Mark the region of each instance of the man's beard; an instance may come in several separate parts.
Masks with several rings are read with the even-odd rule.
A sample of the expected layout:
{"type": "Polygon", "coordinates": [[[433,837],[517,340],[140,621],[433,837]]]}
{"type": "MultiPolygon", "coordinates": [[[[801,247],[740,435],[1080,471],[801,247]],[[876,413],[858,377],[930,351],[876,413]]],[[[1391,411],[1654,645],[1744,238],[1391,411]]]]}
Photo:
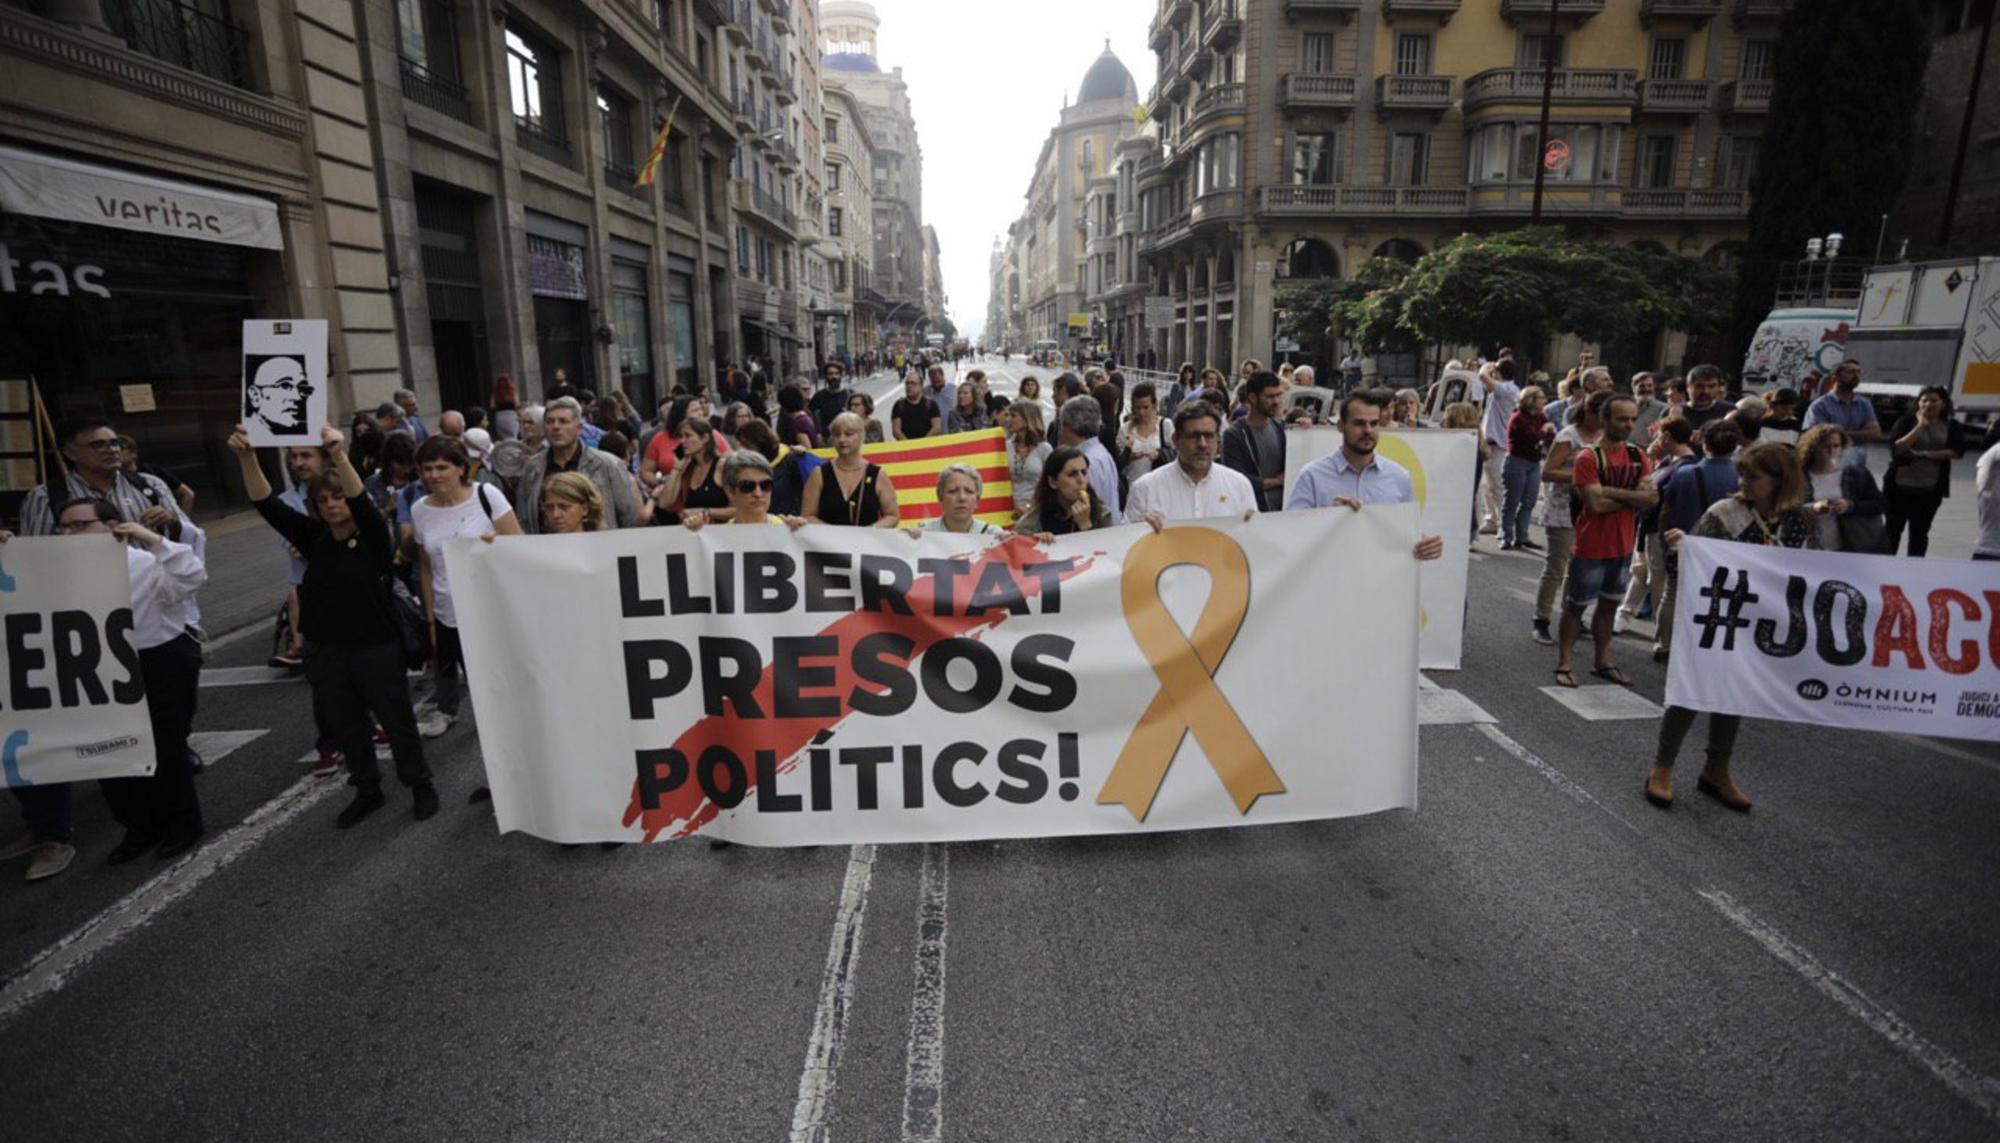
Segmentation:
{"type": "Polygon", "coordinates": [[[1375,439],[1361,438],[1349,443],[1347,447],[1358,453],[1368,454],[1375,451],[1379,442],[1375,439]]]}

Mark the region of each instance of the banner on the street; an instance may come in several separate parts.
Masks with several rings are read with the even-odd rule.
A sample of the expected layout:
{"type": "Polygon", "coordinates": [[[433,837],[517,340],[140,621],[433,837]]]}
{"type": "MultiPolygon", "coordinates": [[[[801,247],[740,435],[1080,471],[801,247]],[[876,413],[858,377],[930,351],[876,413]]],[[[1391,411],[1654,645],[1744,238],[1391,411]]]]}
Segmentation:
{"type": "Polygon", "coordinates": [[[2000,742],[2000,580],[1987,563],[1789,549],[1690,537],[1680,544],[1678,599],[1666,699],[1669,705],[1778,720],[2000,742]]]}
{"type": "MultiPolygon", "coordinates": [[[[863,445],[863,457],[884,469],[897,493],[899,517],[906,526],[942,515],[936,492],[938,474],[950,464],[968,464],[980,473],[983,484],[976,517],[999,526],[1011,526],[1015,519],[1010,464],[1004,431],[996,428],[901,441],[887,441],[863,445]]],[[[835,451],[830,447],[813,450],[814,455],[831,460],[835,451]]]]}
{"type": "Polygon", "coordinates": [[[245,320],[243,327],[242,419],[250,442],[255,447],[317,446],[321,441],[320,428],[327,423],[328,391],[327,321],[320,319],[288,319],[284,320],[245,320]]]}
{"type": "MultiPolygon", "coordinates": [[[[1478,447],[1476,434],[1470,431],[1418,429],[1382,433],[1377,454],[1409,469],[1420,510],[1420,533],[1441,536],[1445,549],[1440,559],[1421,564],[1419,664],[1425,670],[1455,670],[1461,667],[1469,571],[1472,504],[1478,447]]],[[[1305,464],[1340,448],[1341,438],[1337,427],[1292,428],[1287,431],[1285,489],[1288,496],[1305,464]]],[[[1346,591],[1345,586],[1332,580],[1322,585],[1326,598],[1346,591]]]]}
{"type": "Polygon", "coordinates": [[[0,771],[7,786],[15,788],[153,773],[155,758],[144,685],[134,644],[128,565],[122,544],[107,536],[17,538],[0,545],[0,666],[0,771]]]}
{"type": "Polygon", "coordinates": [[[1052,542],[819,526],[751,526],[520,537],[450,545],[447,555],[487,774],[500,827],[563,842],[664,840],[699,835],[763,845],[950,840],[1172,830],[1322,819],[1415,805],[1416,585],[1410,573],[1415,511],[1395,505],[1376,512],[1314,511],[1167,528],[1115,527],[1052,542]]]}

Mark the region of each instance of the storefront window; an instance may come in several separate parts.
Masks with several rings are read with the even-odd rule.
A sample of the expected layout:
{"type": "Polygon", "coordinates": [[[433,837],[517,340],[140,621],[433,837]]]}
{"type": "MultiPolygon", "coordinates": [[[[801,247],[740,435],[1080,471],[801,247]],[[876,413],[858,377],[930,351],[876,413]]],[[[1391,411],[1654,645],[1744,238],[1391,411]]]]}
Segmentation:
{"type": "Polygon", "coordinates": [[[653,404],[651,346],[646,266],[621,259],[613,261],[613,315],[618,349],[621,385],[632,400],[644,408],[653,404]]]}

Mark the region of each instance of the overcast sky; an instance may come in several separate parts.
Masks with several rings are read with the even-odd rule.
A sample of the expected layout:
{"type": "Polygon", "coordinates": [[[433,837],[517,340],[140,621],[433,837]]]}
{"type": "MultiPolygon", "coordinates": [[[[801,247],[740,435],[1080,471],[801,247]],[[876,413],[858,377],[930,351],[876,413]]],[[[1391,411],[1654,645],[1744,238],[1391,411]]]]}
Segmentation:
{"type": "Polygon", "coordinates": [[[1019,214],[1040,146],[1057,121],[1066,93],[1072,101],[1085,72],[1104,49],[1106,39],[1133,76],[1142,101],[1151,89],[1156,65],[1144,39],[1156,6],[1152,0],[1018,0],[1006,5],[971,4],[963,0],[871,0],[881,18],[877,59],[884,70],[903,68],[923,149],[924,221],[937,229],[949,315],[967,337],[984,326],[989,289],[988,266],[993,242],[1019,214]]]}

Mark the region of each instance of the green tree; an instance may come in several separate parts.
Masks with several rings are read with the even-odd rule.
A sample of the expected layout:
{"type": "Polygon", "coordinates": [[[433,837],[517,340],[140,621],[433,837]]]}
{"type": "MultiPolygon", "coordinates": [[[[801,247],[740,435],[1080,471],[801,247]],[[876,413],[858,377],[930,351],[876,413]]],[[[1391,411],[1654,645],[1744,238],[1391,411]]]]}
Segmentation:
{"type": "Polygon", "coordinates": [[[1836,231],[1846,235],[1854,252],[1871,250],[1881,215],[1891,210],[1913,159],[1916,115],[1920,105],[1929,50],[1929,29],[1924,5],[1876,0],[1812,0],[1793,4],[1782,25],[1774,65],[1774,90],[1752,193],[1748,248],[1739,276],[1731,327],[1737,346],[1746,345],[1772,304],[1781,264],[1802,258],[1806,239],[1836,231]]]}

